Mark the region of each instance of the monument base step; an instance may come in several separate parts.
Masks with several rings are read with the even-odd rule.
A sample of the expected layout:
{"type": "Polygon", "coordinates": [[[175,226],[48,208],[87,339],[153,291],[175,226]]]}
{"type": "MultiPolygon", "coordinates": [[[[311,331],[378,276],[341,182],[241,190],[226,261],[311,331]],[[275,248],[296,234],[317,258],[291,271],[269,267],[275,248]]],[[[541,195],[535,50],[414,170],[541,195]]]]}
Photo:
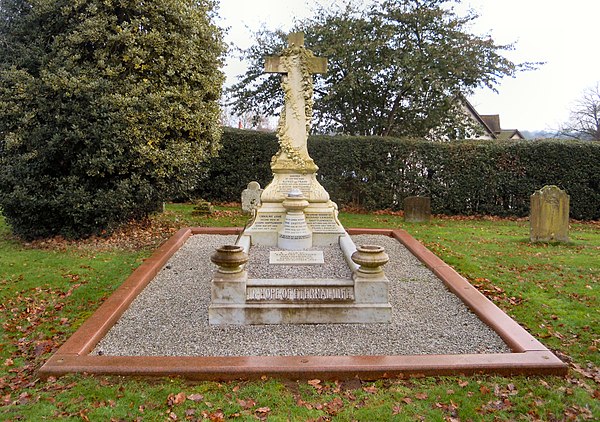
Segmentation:
{"type": "Polygon", "coordinates": [[[391,319],[391,306],[387,304],[342,304],[338,303],[316,304],[269,304],[267,308],[262,304],[213,304],[209,305],[209,324],[214,325],[222,325],[226,324],[243,325],[290,324],[330,324],[353,323],[389,323],[391,319]]]}

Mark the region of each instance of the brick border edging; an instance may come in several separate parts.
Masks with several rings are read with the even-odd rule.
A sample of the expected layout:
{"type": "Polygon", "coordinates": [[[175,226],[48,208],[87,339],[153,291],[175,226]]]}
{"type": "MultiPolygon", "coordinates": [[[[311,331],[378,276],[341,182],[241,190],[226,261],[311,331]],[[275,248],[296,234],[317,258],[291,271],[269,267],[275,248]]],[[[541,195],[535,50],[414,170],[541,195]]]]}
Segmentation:
{"type": "Polygon", "coordinates": [[[43,379],[74,373],[132,376],[177,376],[197,380],[257,379],[265,375],[278,378],[299,379],[343,379],[352,378],[371,379],[417,375],[450,375],[484,373],[506,375],[566,375],[569,367],[476,289],[465,279],[404,230],[378,229],[348,229],[348,234],[374,234],[390,236],[399,241],[440,278],[446,286],[503,339],[514,353],[498,354],[357,356],[278,356],[224,357],[154,356],[95,356],[90,354],[96,345],[118,320],[138,294],[146,287],[172,255],[194,234],[239,234],[242,228],[206,228],[199,227],[181,229],[130,275],[127,279],[39,370],[39,376],[43,379]]]}

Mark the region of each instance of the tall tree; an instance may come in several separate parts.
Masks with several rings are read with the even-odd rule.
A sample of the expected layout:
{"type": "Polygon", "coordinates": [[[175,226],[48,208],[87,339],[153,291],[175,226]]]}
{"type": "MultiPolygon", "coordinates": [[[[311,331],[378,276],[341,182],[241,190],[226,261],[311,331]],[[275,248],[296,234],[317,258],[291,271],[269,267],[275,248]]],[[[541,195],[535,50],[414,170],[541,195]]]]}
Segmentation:
{"type": "MultiPolygon", "coordinates": [[[[457,125],[466,123],[464,117],[454,105],[458,94],[468,95],[477,87],[486,86],[492,88],[502,77],[515,75],[518,70],[532,68],[532,64],[515,64],[503,56],[503,52],[512,49],[512,45],[497,45],[489,36],[477,36],[469,32],[469,25],[478,17],[473,12],[460,17],[452,8],[453,0],[396,0],[375,2],[367,7],[351,2],[344,7],[332,10],[318,9],[314,16],[299,22],[293,30],[306,32],[306,43],[317,55],[329,57],[328,73],[315,79],[315,127],[317,131],[365,135],[427,136],[441,124],[449,124],[449,116],[453,117],[457,125]]],[[[277,94],[278,81],[274,76],[262,76],[263,56],[273,53],[284,45],[282,32],[263,29],[257,33],[257,44],[244,53],[250,67],[244,76],[229,90],[232,105],[238,113],[253,109],[263,114],[281,105],[281,95],[277,94]]]]}
{"type": "Polygon", "coordinates": [[[570,113],[570,119],[561,127],[559,131],[561,135],[581,140],[594,141],[600,141],[600,82],[593,87],[590,87],[584,90],[580,97],[573,106],[570,113]]]}
{"type": "Polygon", "coordinates": [[[0,146],[0,207],[16,234],[26,237],[60,235],[85,236],[111,229],[122,222],[149,215],[164,199],[190,188],[202,162],[215,153],[220,135],[218,102],[224,78],[220,70],[225,49],[221,32],[214,24],[215,0],[0,0],[0,146]]]}

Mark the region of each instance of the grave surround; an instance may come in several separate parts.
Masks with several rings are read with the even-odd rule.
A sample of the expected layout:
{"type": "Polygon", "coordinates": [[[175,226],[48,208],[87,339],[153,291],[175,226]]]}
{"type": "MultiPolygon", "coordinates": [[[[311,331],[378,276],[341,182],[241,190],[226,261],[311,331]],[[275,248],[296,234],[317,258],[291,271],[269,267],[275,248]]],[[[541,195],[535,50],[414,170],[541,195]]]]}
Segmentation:
{"type": "Polygon", "coordinates": [[[133,272],[129,277],[38,371],[42,380],[72,373],[85,373],[95,375],[106,375],[155,377],[178,376],[193,380],[213,380],[260,379],[265,376],[294,380],[303,379],[342,380],[358,378],[365,380],[394,377],[484,374],[509,375],[566,375],[569,367],[472,286],[461,276],[416,240],[403,230],[373,229],[348,229],[349,234],[375,234],[391,236],[403,244],[481,319],[502,337],[513,353],[454,355],[349,356],[243,356],[239,357],[147,356],[101,356],[91,355],[92,350],[118,320],[138,294],[146,287],[174,253],[194,234],[240,234],[241,228],[187,228],[179,231],[133,272]]]}

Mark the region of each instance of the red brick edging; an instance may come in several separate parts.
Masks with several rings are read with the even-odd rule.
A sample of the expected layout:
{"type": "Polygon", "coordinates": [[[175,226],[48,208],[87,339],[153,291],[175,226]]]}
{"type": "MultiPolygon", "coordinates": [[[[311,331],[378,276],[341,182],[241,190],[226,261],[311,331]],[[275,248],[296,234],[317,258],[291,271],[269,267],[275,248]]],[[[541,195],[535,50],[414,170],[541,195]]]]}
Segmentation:
{"type": "Polygon", "coordinates": [[[89,355],[95,346],[118,320],[138,294],[146,287],[172,255],[194,234],[240,234],[240,228],[187,228],[179,231],[133,272],[130,276],[39,370],[40,377],[45,379],[70,373],[106,374],[136,376],[179,376],[190,379],[208,380],[255,379],[265,376],[293,379],[337,379],[352,378],[371,379],[417,375],[450,375],[482,373],[507,375],[520,374],[528,375],[539,374],[563,375],[567,374],[567,366],[524,329],[478,291],[465,279],[405,231],[384,229],[348,229],[348,234],[376,234],[390,236],[398,240],[439,277],[452,292],[456,295],[503,339],[511,349],[513,353],[493,354],[362,356],[261,356],[239,357],[107,356],[89,355]]]}

